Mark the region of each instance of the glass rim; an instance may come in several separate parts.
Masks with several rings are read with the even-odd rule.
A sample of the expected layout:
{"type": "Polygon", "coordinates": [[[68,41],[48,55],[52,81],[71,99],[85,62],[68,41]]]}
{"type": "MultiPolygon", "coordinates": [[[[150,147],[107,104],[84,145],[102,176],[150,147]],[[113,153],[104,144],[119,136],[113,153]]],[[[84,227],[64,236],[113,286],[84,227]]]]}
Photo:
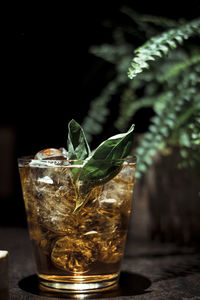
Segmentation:
{"type": "MultiPolygon", "coordinates": [[[[17,159],[18,163],[18,166],[22,165],[23,166],[32,162],[32,164],[30,165],[34,166],[41,165],[49,167],[60,166],[65,166],[76,165],[73,163],[77,162],[79,166],[81,162],[84,162],[88,160],[79,159],[81,160],[75,159],[34,159],[33,155],[31,156],[26,156],[20,157],[17,159]]],[[[105,160],[107,159],[97,159],[95,160],[103,163],[110,162],[108,163],[113,162],[114,164],[118,162],[125,162],[129,163],[133,165],[136,164],[137,158],[134,154],[133,156],[129,156],[125,158],[117,159],[105,160]]]]}

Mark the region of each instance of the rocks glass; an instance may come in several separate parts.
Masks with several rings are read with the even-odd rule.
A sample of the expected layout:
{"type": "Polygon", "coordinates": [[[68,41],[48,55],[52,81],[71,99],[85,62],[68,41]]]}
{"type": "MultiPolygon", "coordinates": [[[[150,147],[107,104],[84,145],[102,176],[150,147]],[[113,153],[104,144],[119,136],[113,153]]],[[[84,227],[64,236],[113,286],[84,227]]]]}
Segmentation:
{"type": "Polygon", "coordinates": [[[77,192],[71,177],[71,172],[74,167],[81,168],[80,161],[56,160],[40,160],[29,158],[23,158],[18,160],[21,182],[27,217],[30,238],[32,242],[38,275],[41,289],[45,290],[54,291],[75,293],[94,292],[110,289],[117,284],[126,240],[129,216],[131,209],[136,162],[135,158],[124,159],[119,173],[105,184],[94,185],[86,195],[84,203],[78,212],[74,213],[77,197],[77,192]]]}

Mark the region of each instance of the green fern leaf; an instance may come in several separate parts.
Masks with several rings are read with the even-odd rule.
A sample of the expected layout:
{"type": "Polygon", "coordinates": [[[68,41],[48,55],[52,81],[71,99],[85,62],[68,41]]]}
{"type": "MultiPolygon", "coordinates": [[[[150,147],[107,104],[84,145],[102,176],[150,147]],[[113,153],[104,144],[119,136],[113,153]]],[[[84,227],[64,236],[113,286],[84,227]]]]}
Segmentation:
{"type": "Polygon", "coordinates": [[[135,50],[134,52],[136,56],[133,58],[133,62],[130,67],[128,73],[128,78],[133,79],[137,74],[142,72],[144,68],[147,68],[148,62],[150,60],[156,56],[161,57],[167,54],[170,49],[174,49],[179,45],[177,44],[182,44],[183,40],[197,34],[200,29],[200,18],[183,25],[176,29],[172,29],[166,32],[165,32],[158,36],[152,38],[141,47],[135,50]]]}

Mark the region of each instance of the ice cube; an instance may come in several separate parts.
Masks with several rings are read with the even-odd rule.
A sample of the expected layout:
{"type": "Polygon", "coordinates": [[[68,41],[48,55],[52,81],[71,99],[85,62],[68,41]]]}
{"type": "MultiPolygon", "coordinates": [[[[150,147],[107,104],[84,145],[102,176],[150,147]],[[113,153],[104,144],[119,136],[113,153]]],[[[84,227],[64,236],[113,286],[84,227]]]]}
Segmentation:
{"type": "Polygon", "coordinates": [[[60,160],[61,159],[67,159],[67,151],[63,148],[58,149],[52,148],[48,148],[43,150],[42,150],[37,153],[34,157],[34,159],[39,160],[48,159],[52,160],[50,159],[56,159],[60,160]]]}
{"type": "Polygon", "coordinates": [[[88,209],[82,209],[79,214],[79,222],[78,227],[77,229],[80,235],[85,235],[85,236],[92,232],[95,233],[100,233],[105,230],[104,224],[105,222],[105,218],[100,214],[96,211],[88,209]]]}
{"type": "Polygon", "coordinates": [[[128,184],[132,184],[134,182],[135,170],[135,165],[133,164],[134,165],[129,165],[124,163],[124,164],[121,170],[114,179],[116,182],[120,182],[128,184]]]}
{"type": "Polygon", "coordinates": [[[105,263],[116,263],[120,261],[122,257],[125,243],[126,234],[126,230],[121,230],[119,226],[114,226],[116,225],[111,218],[106,217],[102,215],[100,219],[98,214],[95,221],[95,216],[93,219],[93,223],[88,220],[82,225],[85,230],[85,235],[80,235],[82,239],[88,246],[92,252],[93,262],[97,261],[105,263]]]}
{"type": "Polygon", "coordinates": [[[106,233],[112,234],[117,231],[122,230],[124,226],[124,221],[123,223],[124,218],[123,213],[118,205],[118,201],[117,201],[114,199],[105,199],[100,202],[99,214],[101,214],[104,221],[103,224],[103,228],[106,228],[106,233]]]}
{"type": "Polygon", "coordinates": [[[38,224],[35,224],[35,226],[31,226],[30,235],[31,240],[33,240],[35,245],[40,248],[40,251],[47,255],[50,253],[54,240],[58,238],[58,234],[51,231],[49,231],[41,226],[39,228],[38,224]]]}
{"type": "Polygon", "coordinates": [[[110,206],[115,207],[119,205],[120,205],[120,203],[124,201],[124,189],[128,188],[122,184],[117,183],[113,180],[110,181],[104,185],[102,193],[99,199],[100,206],[109,205],[110,203],[110,206]]]}
{"type": "Polygon", "coordinates": [[[40,225],[54,232],[62,233],[71,232],[74,225],[71,217],[69,222],[69,217],[72,213],[75,207],[76,202],[75,195],[75,191],[71,179],[70,175],[70,171],[68,167],[59,167],[47,168],[31,167],[33,191],[32,192],[35,205],[37,209],[37,218],[40,225]]]}
{"type": "Polygon", "coordinates": [[[39,176],[38,181],[39,182],[41,182],[49,184],[53,184],[53,180],[48,176],[45,176],[41,178],[39,176]]]}
{"type": "Polygon", "coordinates": [[[78,238],[71,239],[67,236],[64,237],[56,241],[51,254],[51,259],[54,265],[60,269],[68,271],[74,273],[82,274],[88,271],[89,271],[90,265],[94,260],[94,258],[91,247],[90,247],[89,243],[86,242],[78,238]]]}
{"type": "Polygon", "coordinates": [[[109,235],[105,234],[103,238],[100,240],[99,241],[98,245],[99,251],[99,255],[101,262],[106,263],[116,263],[121,261],[123,255],[125,242],[126,236],[126,234],[121,232],[116,232],[112,235],[109,235]]]}
{"type": "Polygon", "coordinates": [[[59,149],[61,152],[63,156],[67,158],[68,157],[68,153],[66,149],[63,147],[59,148],[59,149]]]}
{"type": "Polygon", "coordinates": [[[121,210],[121,212],[125,212],[129,213],[130,211],[132,200],[132,194],[133,188],[132,184],[129,184],[125,182],[120,179],[115,177],[115,178],[110,181],[104,185],[102,193],[100,197],[99,198],[100,207],[104,208],[105,207],[107,211],[106,207],[110,207],[114,209],[117,208],[121,210]]]}

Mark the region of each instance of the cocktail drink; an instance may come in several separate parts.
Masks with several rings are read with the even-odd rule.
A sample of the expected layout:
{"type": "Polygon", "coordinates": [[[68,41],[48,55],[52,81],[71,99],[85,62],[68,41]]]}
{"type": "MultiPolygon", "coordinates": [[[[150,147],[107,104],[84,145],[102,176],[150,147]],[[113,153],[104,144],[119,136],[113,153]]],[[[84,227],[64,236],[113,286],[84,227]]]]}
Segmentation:
{"type": "Polygon", "coordinates": [[[50,149],[39,152],[34,158],[23,158],[18,160],[21,181],[29,229],[29,234],[33,246],[36,266],[41,288],[48,290],[71,292],[86,292],[110,289],[117,283],[123,256],[131,207],[135,168],[136,164],[135,158],[115,159],[111,161],[101,160],[94,162],[98,165],[110,169],[106,176],[94,174],[96,177],[82,175],[87,162],[83,160],[69,160],[63,150],[50,149]]]}

